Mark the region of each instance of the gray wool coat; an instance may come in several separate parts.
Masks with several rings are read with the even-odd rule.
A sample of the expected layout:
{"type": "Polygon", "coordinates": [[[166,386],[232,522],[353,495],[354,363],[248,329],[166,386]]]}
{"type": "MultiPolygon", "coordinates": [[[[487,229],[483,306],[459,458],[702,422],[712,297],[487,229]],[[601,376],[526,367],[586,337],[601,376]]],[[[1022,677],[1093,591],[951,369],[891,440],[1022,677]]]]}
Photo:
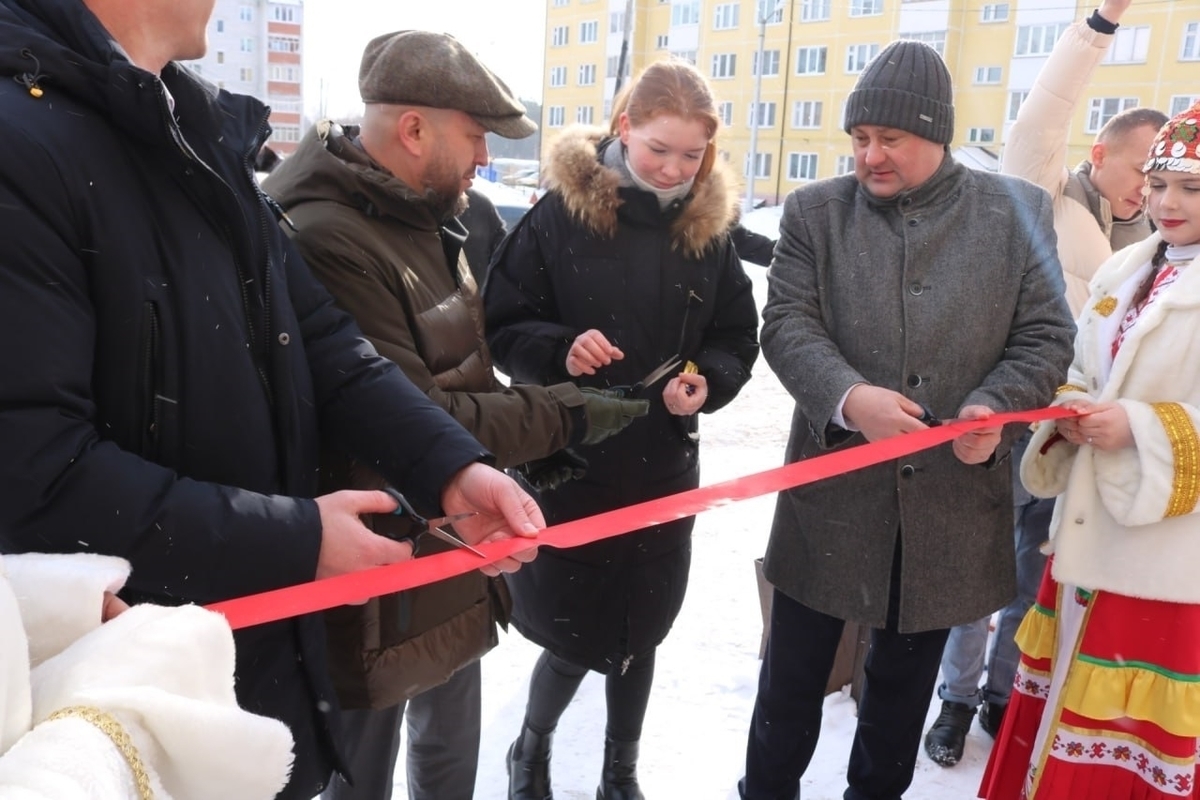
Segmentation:
{"type": "MultiPolygon", "coordinates": [[[[883,201],[868,194],[852,174],[803,186],[787,197],[763,315],[762,352],[796,402],[787,454],[788,463],[864,443],[864,438],[830,423],[842,397],[853,384],[863,382],[892,389],[928,406],[940,418],[952,418],[965,405],[982,404],[1000,412],[1048,405],[1071,362],[1074,325],[1065,300],[1048,193],[1026,181],[966,169],[947,156],[937,173],[920,186],[883,201]]],[[[1022,432],[1013,425],[988,465],[963,465],[946,444],[908,457],[780,493],[765,561],[765,576],[784,594],[825,614],[878,627],[885,625],[890,572],[898,534],[903,548],[899,618],[901,632],[931,630],[976,620],[1006,604],[1016,594],[1009,445],[1022,432]]]]}

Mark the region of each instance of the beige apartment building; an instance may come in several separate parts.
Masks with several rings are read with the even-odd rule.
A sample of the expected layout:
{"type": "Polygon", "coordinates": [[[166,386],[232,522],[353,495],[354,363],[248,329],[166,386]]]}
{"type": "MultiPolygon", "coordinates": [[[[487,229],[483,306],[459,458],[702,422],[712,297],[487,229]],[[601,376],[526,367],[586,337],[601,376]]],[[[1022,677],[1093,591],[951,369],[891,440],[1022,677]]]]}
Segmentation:
{"type": "MultiPolygon", "coordinates": [[[[720,136],[721,153],[749,182],[753,118],[759,123],[754,149],[754,198],[774,205],[802,182],[841,174],[852,169],[849,140],[841,128],[844,101],[865,63],[895,38],[919,39],[938,49],[949,67],[955,83],[956,131],[952,148],[959,159],[985,169],[996,169],[1009,126],[1058,36],[1068,24],[1091,13],[1097,1],[1042,0],[990,3],[977,0],[548,0],[543,101],[543,150],[563,126],[578,122],[607,125],[623,41],[628,37],[628,70],[633,74],[655,60],[676,56],[694,62],[713,83],[725,127],[720,136]]],[[[1100,126],[1121,109],[1150,105],[1173,114],[1200,98],[1200,0],[1136,0],[1124,17],[1105,62],[1099,67],[1072,124],[1068,154],[1072,164],[1083,158],[1100,126]]]]}

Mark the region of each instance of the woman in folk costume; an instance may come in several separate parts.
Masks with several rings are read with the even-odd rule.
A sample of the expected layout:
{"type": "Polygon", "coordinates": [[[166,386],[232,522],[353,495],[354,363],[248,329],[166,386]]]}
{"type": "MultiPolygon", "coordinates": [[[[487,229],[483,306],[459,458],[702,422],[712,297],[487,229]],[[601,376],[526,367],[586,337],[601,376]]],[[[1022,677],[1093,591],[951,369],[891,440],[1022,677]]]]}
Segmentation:
{"type": "MultiPolygon", "coordinates": [[[[615,436],[577,451],[589,462],[585,476],[538,495],[547,520],[557,523],[694,488],[699,484],[698,414],[716,411],[731,401],[747,381],[758,352],[756,305],[729,233],[738,193],[715,147],[719,118],[706,78],[684,61],[652,63],[615,102],[610,129],[576,127],[563,132],[551,148],[548,164],[550,191],[517,225],[494,258],[485,290],[486,326],[494,361],[516,381],[547,384],[569,379],[599,390],[625,389],[649,401],[649,414],[615,436]],[[676,365],[654,379],[661,365],[676,365]]],[[[508,581],[514,598],[513,622],[525,637],[546,648],[533,671],[524,724],[509,752],[510,799],[541,800],[550,797],[551,738],[559,719],[590,669],[606,675],[607,724],[598,800],[641,800],[637,776],[638,744],[651,690],[656,652],[679,612],[687,586],[693,518],[684,518],[568,550],[542,549],[529,574],[508,581]]]]}
{"type": "Polygon", "coordinates": [[[1200,539],[1200,138],[1200,102],[1169,121],[1159,132],[1144,167],[1149,214],[1158,232],[1112,256],[1097,272],[1079,325],[1070,377],[1055,402],[1081,415],[1039,426],[1022,463],[1022,479],[1035,496],[1059,496],[1051,529],[1051,559],[1037,600],[1016,636],[1023,653],[1011,702],[985,774],[979,796],[993,800],[1138,800],[1200,797],[1196,787],[1197,744],[1200,731],[1200,539]]]}

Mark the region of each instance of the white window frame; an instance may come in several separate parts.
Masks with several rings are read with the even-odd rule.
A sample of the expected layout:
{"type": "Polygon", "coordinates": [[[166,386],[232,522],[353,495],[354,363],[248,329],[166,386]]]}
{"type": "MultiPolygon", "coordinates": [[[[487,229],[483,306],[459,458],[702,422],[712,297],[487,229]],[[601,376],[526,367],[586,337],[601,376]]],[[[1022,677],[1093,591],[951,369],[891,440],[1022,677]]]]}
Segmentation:
{"type": "Polygon", "coordinates": [[[845,69],[846,74],[860,74],[865,67],[881,50],[879,43],[861,43],[849,45],[846,52],[845,69]]]}
{"type": "Polygon", "coordinates": [[[818,176],[819,156],[817,152],[790,152],[788,156],[787,169],[787,180],[795,182],[816,180],[818,176]]]}
{"type": "Polygon", "coordinates": [[[598,42],[598,32],[599,28],[598,21],[594,20],[580,22],[579,44],[592,44],[598,42]]]}
{"type": "Polygon", "coordinates": [[[1114,116],[1122,111],[1139,106],[1138,97],[1098,97],[1090,99],[1089,104],[1087,123],[1084,132],[1092,134],[1098,133],[1105,123],[1114,116]]]}
{"type": "Polygon", "coordinates": [[[860,17],[877,16],[883,14],[883,0],[850,0],[849,13],[849,17],[860,17]]]}
{"type": "Polygon", "coordinates": [[[553,7],[565,7],[569,5],[570,0],[553,0],[553,7]]]}
{"type": "Polygon", "coordinates": [[[594,124],[594,107],[589,105],[577,106],[576,121],[577,123],[589,125],[594,124]]]}
{"type": "Polygon", "coordinates": [[[722,125],[727,128],[733,125],[733,109],[734,105],[732,101],[722,101],[717,103],[717,113],[722,125]]]}
{"type": "Polygon", "coordinates": [[[855,163],[853,155],[838,155],[835,166],[835,175],[841,175],[853,173],[855,169],[855,163]]]}
{"type": "Polygon", "coordinates": [[[291,6],[279,5],[272,6],[272,17],[274,21],[290,23],[295,23],[295,8],[291,6]]]}
{"type": "Polygon", "coordinates": [[[899,34],[898,38],[906,40],[917,41],[930,45],[934,49],[944,58],[946,43],[947,31],[944,29],[935,31],[903,33],[899,34]]]}
{"type": "Polygon", "coordinates": [[[623,10],[610,12],[610,34],[623,34],[624,30],[624,20],[625,14],[623,10]]]}
{"type": "Polygon", "coordinates": [[[823,102],[819,100],[795,100],[792,105],[791,128],[808,130],[821,128],[823,117],[823,102]]]}
{"type": "Polygon", "coordinates": [[[980,23],[985,24],[999,23],[1008,21],[1010,16],[1010,3],[988,3],[982,5],[980,12],[980,23]]]}
{"type": "Polygon", "coordinates": [[[1168,115],[1173,117],[1181,113],[1189,108],[1198,101],[1200,101],[1200,94],[1194,94],[1190,95],[1173,95],[1170,100],[1168,115]]]}
{"type": "Polygon", "coordinates": [[[800,76],[826,75],[828,49],[826,45],[814,46],[810,45],[797,48],[795,74],[800,76]],[[815,67],[810,71],[809,66],[815,67]]]}
{"type": "Polygon", "coordinates": [[[988,144],[995,143],[996,139],[996,133],[995,128],[989,127],[972,127],[968,129],[967,142],[973,144],[988,144]]]}
{"type": "Polygon", "coordinates": [[[578,86],[591,86],[596,84],[596,64],[580,64],[578,72],[578,86]]]}
{"type": "Polygon", "coordinates": [[[1106,64],[1128,64],[1147,63],[1148,53],[1151,30],[1149,25],[1128,27],[1123,25],[1117,29],[1101,63],[1106,64]]]}
{"type": "MultiPolygon", "coordinates": [[[[762,51],[763,59],[765,70],[762,74],[765,77],[772,77],[780,75],[780,51],[776,49],[762,51]]],[[[758,75],[759,71],[758,58],[759,54],[756,50],[753,55],[752,64],[752,75],[758,75]]]]}
{"type": "Polygon", "coordinates": [[[669,35],[665,34],[660,34],[656,36],[656,50],[664,50],[669,48],[669,35]]]}
{"type": "MultiPolygon", "coordinates": [[[[769,179],[771,176],[772,154],[759,151],[755,155],[755,173],[754,177],[757,179],[769,179]]],[[[744,177],[750,177],[750,154],[747,152],[744,164],[744,177]]]]}
{"type": "Polygon", "coordinates": [[[567,66],[555,66],[550,69],[549,78],[549,84],[550,88],[559,88],[567,86],[567,66]]]}
{"type": "Polygon", "coordinates": [[[1041,57],[1049,55],[1055,44],[1070,23],[1063,22],[1018,26],[1014,44],[1014,57],[1041,57]]]}
{"type": "Polygon", "coordinates": [[[563,127],[565,123],[565,106],[557,105],[547,106],[547,127],[563,127]]]}
{"type": "Polygon", "coordinates": [[[1015,90],[1008,93],[1006,109],[1006,122],[1015,122],[1019,109],[1029,94],[1029,90],[1015,90]]]}
{"type": "Polygon", "coordinates": [[[773,101],[760,101],[758,105],[758,112],[756,116],[755,111],[754,103],[749,104],[747,113],[748,127],[752,126],[756,117],[758,121],[757,127],[760,129],[767,128],[774,128],[776,119],[776,103],[773,101]]]}
{"type": "Polygon", "coordinates": [[[551,47],[560,47],[567,46],[569,42],[569,26],[555,26],[551,31],[551,47]]]}
{"type": "Polygon", "coordinates": [[[773,25],[782,23],[784,7],[788,4],[785,0],[757,0],[755,14],[756,21],[765,19],[766,24],[773,25]]]}
{"type": "Polygon", "coordinates": [[[246,4],[241,4],[239,7],[239,20],[243,22],[253,22],[254,18],[254,7],[246,4]]]}
{"type": "Polygon", "coordinates": [[[740,8],[740,3],[723,3],[714,6],[713,25],[713,30],[729,30],[739,28],[740,8]]]}
{"type": "Polygon", "coordinates": [[[1179,60],[1186,61],[1200,60],[1200,21],[1196,22],[1190,22],[1185,24],[1181,40],[1179,60]]]}
{"type": "Polygon", "coordinates": [[[800,7],[800,22],[811,22],[826,21],[831,18],[831,0],[801,0],[800,7]]]}
{"type": "Polygon", "coordinates": [[[730,79],[736,77],[736,53],[718,53],[712,55],[710,77],[713,79],[730,79]]]}
{"type": "Polygon", "coordinates": [[[1003,70],[1002,66],[981,66],[975,68],[974,75],[973,84],[978,85],[996,85],[1000,84],[1002,80],[1003,70]]]}
{"type": "Polygon", "coordinates": [[[675,27],[695,25],[699,25],[700,11],[700,4],[699,0],[672,0],[671,7],[671,26],[675,27]]]}

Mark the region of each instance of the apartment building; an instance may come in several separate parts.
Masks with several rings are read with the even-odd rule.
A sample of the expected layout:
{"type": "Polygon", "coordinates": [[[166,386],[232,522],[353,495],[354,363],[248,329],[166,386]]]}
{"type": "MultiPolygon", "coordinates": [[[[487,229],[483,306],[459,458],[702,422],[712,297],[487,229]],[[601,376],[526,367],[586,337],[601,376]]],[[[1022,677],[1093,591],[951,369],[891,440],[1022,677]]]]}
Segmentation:
{"type": "MultiPolygon", "coordinates": [[[[628,40],[628,66],[633,75],[650,62],[675,55],[692,61],[712,81],[725,127],[720,138],[722,154],[749,183],[753,142],[754,196],[775,204],[800,183],[852,170],[850,142],[841,128],[844,101],[865,64],[893,38],[927,41],[942,54],[954,79],[956,110],[955,156],[977,167],[996,169],[1008,128],[1058,36],[1068,24],[1091,13],[1095,0],[1018,0],[1001,4],[972,0],[548,0],[544,93],[543,148],[558,129],[573,122],[607,123],[623,41],[628,40]],[[753,138],[751,124],[756,118],[759,128],[753,138]]],[[[1152,106],[1173,114],[1200,98],[1200,0],[1154,0],[1134,3],[1124,17],[1106,60],[1098,69],[1072,124],[1068,157],[1072,164],[1085,157],[1096,132],[1112,116],[1128,106],[1152,106]]]]}
{"type": "Polygon", "coordinates": [[[205,58],[187,63],[190,68],[210,82],[232,92],[253,95],[271,107],[270,123],[273,131],[269,146],[284,155],[294,152],[302,133],[302,62],[303,0],[217,0],[208,28],[209,48],[205,58]]]}

